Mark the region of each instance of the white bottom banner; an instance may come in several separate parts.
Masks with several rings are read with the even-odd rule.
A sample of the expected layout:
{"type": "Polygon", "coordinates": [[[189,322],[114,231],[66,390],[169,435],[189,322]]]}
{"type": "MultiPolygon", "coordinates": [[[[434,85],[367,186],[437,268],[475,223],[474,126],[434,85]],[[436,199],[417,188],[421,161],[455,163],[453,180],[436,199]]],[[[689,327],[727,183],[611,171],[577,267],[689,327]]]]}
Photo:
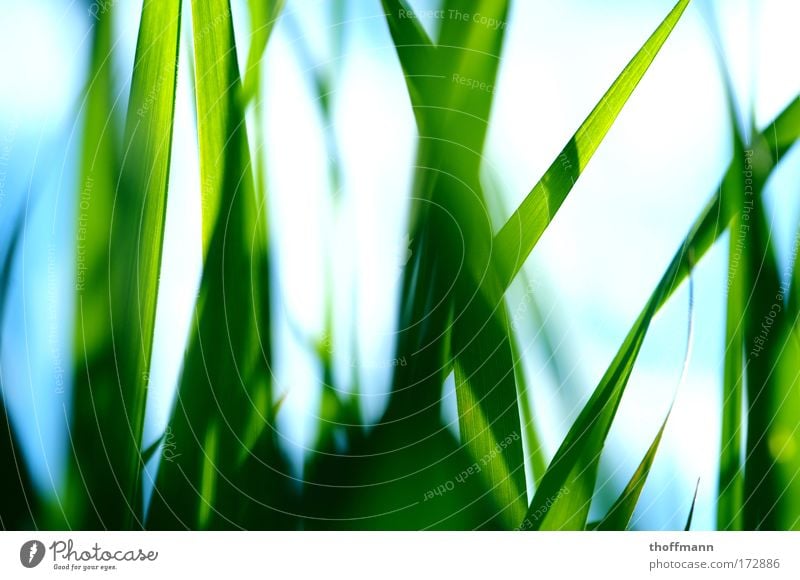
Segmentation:
{"type": "Polygon", "coordinates": [[[595,578],[739,578],[800,579],[800,534],[791,532],[687,533],[641,532],[578,532],[574,533],[456,532],[450,533],[352,532],[1,532],[0,537],[0,579],[55,577],[86,578],[165,578],[170,574],[191,574],[191,578],[270,578],[379,579],[493,578],[576,578],[583,574],[595,578]]]}

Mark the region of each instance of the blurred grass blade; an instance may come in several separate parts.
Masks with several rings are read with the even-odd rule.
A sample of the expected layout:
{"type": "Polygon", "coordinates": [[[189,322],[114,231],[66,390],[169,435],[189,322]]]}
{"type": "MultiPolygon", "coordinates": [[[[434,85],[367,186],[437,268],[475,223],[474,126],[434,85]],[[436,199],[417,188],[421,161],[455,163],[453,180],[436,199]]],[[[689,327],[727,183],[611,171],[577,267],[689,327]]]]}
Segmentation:
{"type": "MultiPolygon", "coordinates": [[[[469,502],[471,527],[511,527],[522,518],[527,503],[521,429],[506,311],[502,290],[491,282],[481,283],[487,271],[493,232],[480,179],[482,153],[493,95],[491,90],[481,94],[458,80],[469,75],[472,82],[494,86],[504,39],[504,27],[490,28],[474,21],[442,22],[439,44],[433,44],[404,1],[383,0],[386,17],[407,84],[419,134],[419,139],[409,236],[412,241],[412,261],[406,266],[401,307],[397,356],[414,355],[413,364],[395,369],[392,393],[385,421],[413,423],[404,437],[423,441],[441,429],[439,392],[451,358],[455,373],[460,439],[470,461],[460,469],[477,465],[494,507],[488,516],[469,502]],[[468,267],[459,271],[455,266],[466,261],[468,267]]],[[[481,10],[481,16],[496,22],[506,22],[509,2],[459,2],[449,2],[447,9],[481,10]]]]}
{"type": "Polygon", "coordinates": [[[595,528],[599,530],[625,530],[630,522],[642,491],[646,482],[672,409],[671,407],[660,428],[640,464],[622,493],[609,510],[607,514],[595,528]]]}
{"type": "MultiPolygon", "coordinates": [[[[37,527],[34,511],[36,507],[36,494],[32,487],[29,472],[10,419],[6,405],[5,378],[0,367],[0,465],[4,465],[4,473],[0,480],[0,530],[17,530],[37,527]]],[[[0,266],[0,353],[2,353],[2,331],[8,306],[8,297],[11,284],[11,274],[25,222],[25,214],[20,212],[10,238],[0,266]]]]}
{"type": "Polygon", "coordinates": [[[404,0],[382,0],[386,18],[405,78],[417,124],[421,133],[427,133],[429,123],[437,113],[428,109],[429,102],[436,93],[436,81],[441,79],[442,75],[434,69],[437,58],[437,49],[420,23],[418,18],[404,0]]]}
{"type": "Polygon", "coordinates": [[[780,358],[784,335],[788,322],[784,305],[788,288],[781,282],[764,193],[766,182],[774,166],[775,152],[779,151],[779,144],[773,141],[774,134],[755,135],[749,150],[744,152],[744,195],[743,216],[748,215],[747,241],[743,254],[745,295],[747,299],[744,311],[744,334],[746,358],[746,374],[747,428],[745,452],[743,523],[745,529],[776,529],[779,516],[776,508],[778,499],[784,491],[777,481],[775,450],[770,448],[770,439],[774,434],[775,418],[784,402],[780,394],[784,388],[775,372],[780,358]]]}
{"type": "Polygon", "coordinates": [[[699,486],[700,481],[698,478],[693,496],[686,524],[685,523],[684,531],[690,531],[691,529],[696,502],[699,486]]]}
{"type": "Polygon", "coordinates": [[[142,10],[125,131],[123,160],[117,182],[112,126],[114,113],[111,96],[111,11],[104,11],[96,24],[92,64],[93,79],[88,89],[78,232],[78,272],[77,373],[75,387],[75,417],[72,436],[74,467],[70,490],[78,496],[67,503],[78,508],[79,520],[69,523],[84,528],[104,527],[118,529],[141,525],[140,451],[146,393],[154,327],[171,151],[181,0],[145,0],[142,10]],[[96,312],[94,300],[109,310],[96,312]]]}
{"type": "Polygon", "coordinates": [[[800,531],[800,453],[798,443],[800,436],[798,421],[800,413],[800,339],[800,320],[795,318],[781,337],[775,337],[781,342],[775,370],[777,388],[770,401],[775,413],[767,439],[767,445],[775,463],[774,481],[777,494],[774,499],[775,507],[775,529],[800,531]]]}
{"type": "Polygon", "coordinates": [[[792,352],[794,345],[792,335],[796,321],[790,318],[791,295],[788,281],[782,281],[772,238],[771,217],[765,205],[765,185],[782,153],[786,151],[800,132],[800,115],[796,98],[778,119],[760,135],[756,134],[750,147],[744,154],[745,197],[744,208],[749,219],[748,240],[744,252],[746,305],[744,318],[746,363],[747,427],[744,479],[743,525],[745,529],[775,530],[783,526],[793,526],[796,522],[786,522],[798,511],[783,500],[792,480],[785,480],[785,469],[798,466],[790,449],[795,442],[796,419],[793,426],[786,416],[796,414],[799,407],[796,383],[797,373],[786,366],[786,351],[792,352]],[[782,514],[780,507],[788,508],[782,514]]]}
{"type": "MultiPolygon", "coordinates": [[[[625,530],[629,524],[653,463],[666,426],[674,406],[675,397],[672,402],[665,418],[657,434],[636,471],[618,500],[613,504],[605,518],[597,525],[589,529],[614,530],[625,530]]],[[[690,273],[689,280],[689,300],[688,327],[686,348],[682,370],[676,391],[675,398],[687,375],[693,344],[694,314],[694,300],[693,279],[690,273]]]]}
{"type": "Polygon", "coordinates": [[[148,519],[148,528],[232,529],[280,527],[274,518],[282,498],[273,436],[270,375],[269,274],[265,201],[254,185],[229,0],[192,1],[201,172],[204,269],[176,404],[170,422],[175,451],[173,460],[161,462],[148,519]]]}
{"type": "Polygon", "coordinates": [[[773,162],[777,163],[796,142],[800,136],[800,96],[794,98],[778,117],[775,121],[765,128],[762,133],[771,145],[770,152],[773,162]]]}
{"type": "Polygon", "coordinates": [[[257,93],[261,83],[262,59],[270,37],[285,4],[285,0],[248,0],[251,24],[251,42],[244,76],[243,99],[246,104],[254,98],[257,93]]]}
{"type": "Polygon", "coordinates": [[[722,425],[718,489],[717,526],[718,530],[740,530],[742,526],[743,480],[742,451],[742,438],[743,428],[742,415],[744,380],[744,327],[747,235],[750,228],[749,213],[745,213],[744,180],[742,169],[744,165],[744,145],[739,131],[733,118],[731,124],[734,136],[734,158],[723,180],[722,186],[726,193],[727,203],[731,204],[732,221],[730,226],[728,263],[725,350],[722,402],[722,425]]]}
{"type": "MultiPolygon", "coordinates": [[[[527,500],[521,425],[510,333],[503,290],[494,282],[489,261],[493,231],[480,178],[483,150],[495,91],[477,91],[460,81],[465,79],[495,87],[505,36],[505,26],[492,27],[445,18],[442,23],[435,61],[435,73],[442,76],[431,80],[440,87],[424,104],[431,106],[434,143],[433,162],[443,171],[434,188],[434,201],[440,202],[455,219],[467,242],[463,249],[456,237],[445,242],[457,264],[466,261],[468,267],[457,277],[452,330],[452,349],[461,442],[473,460],[482,464],[481,476],[497,506],[498,513],[491,524],[511,528],[524,516],[527,500]]],[[[490,22],[506,23],[509,2],[450,0],[446,9],[468,13],[477,13],[490,22]]]]}
{"type": "Polygon", "coordinates": [[[120,167],[119,154],[120,138],[115,117],[119,114],[113,107],[111,34],[115,9],[99,15],[93,27],[90,66],[90,73],[83,104],[83,147],[80,170],[79,209],[77,232],[76,319],[73,341],[75,349],[74,403],[70,437],[72,449],[64,504],[69,512],[63,526],[103,528],[103,520],[118,498],[104,502],[102,493],[96,498],[99,505],[93,506],[92,490],[114,489],[114,474],[110,466],[96,460],[104,457],[101,437],[110,426],[95,425],[95,415],[114,413],[114,431],[119,427],[119,399],[113,401],[114,378],[111,316],[112,300],[109,273],[108,251],[113,198],[111,194],[119,183],[120,167]],[[84,477],[81,464],[91,459],[94,466],[84,477]]]}
{"type": "Polygon", "coordinates": [[[540,237],[545,230],[616,119],[623,107],[676,25],[690,0],[680,0],[625,68],[532,190],[498,233],[495,239],[495,262],[498,279],[506,288],[520,269],[540,237]]]}

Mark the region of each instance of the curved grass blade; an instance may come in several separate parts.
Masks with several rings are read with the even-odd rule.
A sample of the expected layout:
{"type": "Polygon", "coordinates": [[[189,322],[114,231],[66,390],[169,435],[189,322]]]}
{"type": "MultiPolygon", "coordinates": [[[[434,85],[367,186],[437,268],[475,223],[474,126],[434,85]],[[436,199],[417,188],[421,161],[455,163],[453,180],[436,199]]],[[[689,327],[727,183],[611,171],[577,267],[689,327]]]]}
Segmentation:
{"type": "Polygon", "coordinates": [[[285,4],[285,0],[248,0],[251,23],[251,43],[248,55],[246,68],[244,74],[244,80],[242,94],[245,105],[257,95],[261,82],[262,59],[272,32],[280,16],[285,4]]]}
{"type": "MultiPolygon", "coordinates": [[[[668,420],[674,406],[674,397],[662,425],[640,464],[623,492],[600,523],[589,529],[614,530],[625,530],[629,524],[653,463],[668,420]]],[[[693,280],[690,274],[689,279],[689,304],[687,342],[683,366],[676,392],[680,389],[683,384],[688,372],[693,342],[694,318],[694,299],[693,280]]]]}
{"type": "Polygon", "coordinates": [[[94,77],[88,89],[84,151],[78,230],[78,301],[76,339],[75,417],[71,436],[73,453],[68,505],[76,510],[69,523],[85,529],[102,527],[116,529],[141,526],[140,453],[146,391],[154,327],[170,161],[180,18],[180,0],[146,0],[143,5],[125,131],[123,161],[116,162],[112,130],[114,110],[111,92],[111,11],[104,11],[96,24],[92,65],[94,77]]]}
{"type": "Polygon", "coordinates": [[[596,480],[599,458],[635,362],[652,318],[688,274],[692,265],[704,255],[728,224],[730,217],[722,200],[721,194],[717,194],[698,218],[633,326],[598,386],[566,436],[543,478],[520,529],[560,529],[579,530],[585,527],[596,480]]]}
{"type": "Polygon", "coordinates": [[[597,525],[594,529],[603,530],[625,530],[630,522],[639,498],[646,482],[672,409],[671,407],[660,428],[640,464],[622,493],[609,510],[607,514],[597,525]]]}
{"type": "Polygon", "coordinates": [[[618,116],[623,107],[678,22],[690,0],[680,0],[623,70],[556,159],[495,237],[496,252],[494,257],[498,280],[506,289],[511,282],[545,230],[618,116]]]}

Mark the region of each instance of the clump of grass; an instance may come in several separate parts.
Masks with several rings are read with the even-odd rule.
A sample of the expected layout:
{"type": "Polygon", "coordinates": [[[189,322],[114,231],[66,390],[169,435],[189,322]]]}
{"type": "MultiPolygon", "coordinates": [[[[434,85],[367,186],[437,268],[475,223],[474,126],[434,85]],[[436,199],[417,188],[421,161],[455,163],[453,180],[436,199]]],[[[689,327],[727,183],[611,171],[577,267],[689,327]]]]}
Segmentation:
{"type": "MultiPolygon", "coordinates": [[[[482,178],[483,151],[493,104],[493,92],[472,89],[495,84],[505,44],[505,26],[486,26],[476,19],[443,19],[433,39],[403,0],[382,0],[386,22],[403,72],[418,134],[409,231],[411,259],[405,267],[398,316],[397,358],[409,363],[394,366],[390,399],[385,415],[367,434],[360,427],[357,400],[339,395],[329,351],[317,348],[323,370],[323,421],[343,427],[335,431],[323,422],[301,483],[290,477],[274,428],[279,403],[274,403],[266,167],[263,155],[250,156],[263,148],[262,58],[284,2],[250,2],[252,44],[243,76],[238,69],[230,0],[192,0],[193,68],[201,184],[203,274],[168,432],[149,449],[142,449],[142,429],[152,344],[170,162],[181,17],[181,0],[144,0],[124,135],[117,135],[111,65],[113,5],[100,15],[93,29],[91,71],[83,102],[84,142],[79,193],[74,397],[69,478],[61,497],[66,512],[37,519],[42,508],[19,460],[19,449],[9,422],[0,423],[0,456],[21,475],[0,497],[0,517],[5,528],[46,521],[54,527],[132,529],[352,528],[363,529],[624,529],[629,526],[664,433],[669,413],[627,486],[600,522],[588,522],[601,454],[652,320],[720,236],[728,229],[732,276],[728,294],[718,524],[721,529],[797,528],[800,523],[796,476],[800,461],[794,452],[798,395],[800,257],[793,266],[788,286],[781,281],[760,201],[764,186],[783,155],[800,136],[800,98],[746,144],[734,124],[734,158],[704,210],[697,217],[608,368],[548,465],[543,455],[520,364],[519,338],[507,312],[505,294],[538,242],[682,16],[690,0],[680,0],[626,66],[543,175],[497,231],[489,218],[492,200],[482,178]],[[142,502],[143,466],[162,442],[179,447],[180,453],[160,462],[148,511],[142,502]],[[455,379],[459,434],[454,437],[441,420],[441,386],[452,373],[455,379]],[[769,341],[758,335],[765,316],[775,324],[769,341]],[[750,234],[742,250],[735,234],[747,220],[750,234]],[[256,126],[247,124],[247,107],[254,108],[256,126]],[[740,432],[747,422],[744,462],[740,432]],[[530,464],[534,482],[526,482],[525,465],[530,464]],[[743,415],[738,404],[746,393],[748,407],[743,415]],[[758,357],[745,354],[757,343],[758,357]],[[742,169],[753,172],[749,186],[742,169]]],[[[495,24],[507,22],[511,3],[505,0],[444,0],[444,10],[478,14],[495,24]]],[[[330,76],[313,79],[323,116],[330,123],[330,76]]],[[[0,270],[0,295],[7,289],[13,243],[0,270]]],[[[334,143],[328,142],[334,191],[340,183],[334,143]]],[[[324,334],[332,335],[335,317],[328,301],[324,334]]],[[[686,527],[692,526],[693,498],[686,527]]]]}

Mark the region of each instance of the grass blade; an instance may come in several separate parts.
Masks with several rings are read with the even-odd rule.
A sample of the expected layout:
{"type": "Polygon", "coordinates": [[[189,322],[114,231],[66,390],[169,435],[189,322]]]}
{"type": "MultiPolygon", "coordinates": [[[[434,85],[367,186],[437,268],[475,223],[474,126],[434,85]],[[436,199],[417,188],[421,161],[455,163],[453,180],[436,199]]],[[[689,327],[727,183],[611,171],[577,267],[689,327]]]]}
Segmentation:
{"type": "Polygon", "coordinates": [[[652,318],[688,274],[692,265],[703,256],[726,227],[730,219],[720,193],[717,193],[696,221],[626,338],[598,386],[566,436],[549,467],[522,523],[521,529],[562,529],[579,530],[585,527],[596,480],[599,458],[625,388],[652,318]]]}
{"type": "MultiPolygon", "coordinates": [[[[729,193],[721,184],[716,193],[697,220],[625,340],[613,362],[561,445],[549,467],[519,529],[581,529],[585,523],[593,491],[598,460],[636,357],[640,349],[649,322],[687,275],[691,264],[697,263],[726,228],[733,217],[735,205],[728,202],[729,193]]],[[[794,114],[794,103],[779,115],[770,127],[786,127],[794,114]]]]}
{"type": "Polygon", "coordinates": [[[268,247],[264,199],[255,187],[250,158],[229,0],[192,1],[202,193],[204,269],[175,409],[170,422],[176,458],[161,463],[147,523],[150,528],[266,528],[282,526],[274,517],[282,498],[279,460],[273,439],[270,372],[268,247]],[[203,35],[206,30],[215,30],[213,35],[203,35]]]}
{"type": "Polygon", "coordinates": [[[786,460],[776,443],[787,436],[777,417],[785,414],[787,404],[791,407],[796,396],[791,372],[787,377],[783,364],[785,348],[791,349],[791,329],[795,322],[789,319],[788,301],[791,306],[789,287],[781,282],[764,195],[765,185],[782,153],[786,151],[800,132],[800,114],[796,98],[778,119],[761,135],[755,134],[750,150],[745,152],[745,208],[749,216],[749,239],[745,249],[745,294],[749,297],[745,307],[745,338],[748,414],[744,482],[743,525],[745,529],[778,529],[779,521],[788,514],[779,514],[778,506],[786,491],[780,480],[779,460],[786,460]]]}
{"type": "Polygon", "coordinates": [[[574,185],[648,68],[678,22],[690,0],[680,0],[624,69],[600,101],[543,176],[498,233],[495,239],[495,260],[498,279],[506,288],[515,276],[574,185]]]}
{"type": "MultiPolygon", "coordinates": [[[[730,226],[727,290],[725,349],[724,373],[723,378],[722,424],[718,491],[717,524],[719,530],[740,530],[742,526],[743,481],[742,450],[742,410],[744,382],[744,328],[747,245],[750,214],[746,212],[743,168],[744,164],[744,145],[736,120],[731,116],[731,125],[734,138],[733,148],[734,157],[722,183],[733,217],[730,226]]],[[[734,111],[732,94],[729,83],[726,83],[729,107],[732,115],[734,111]]]]}
{"type": "Polygon", "coordinates": [[[671,408],[640,464],[622,493],[609,510],[607,514],[594,529],[603,530],[625,530],[629,524],[650,471],[672,409],[671,408]]]}
{"type": "Polygon", "coordinates": [[[72,436],[74,463],[69,493],[78,495],[68,503],[78,509],[78,520],[70,523],[84,528],[105,527],[117,529],[141,525],[140,452],[146,391],[153,336],[170,161],[180,18],[180,0],[144,1],[136,51],[119,180],[115,174],[115,160],[102,149],[108,144],[110,152],[116,149],[107,126],[113,124],[113,109],[110,91],[111,44],[110,12],[103,13],[96,25],[93,58],[94,81],[89,86],[78,238],[78,277],[77,372],[75,386],[75,417],[72,436]],[[96,296],[109,310],[94,319],[96,305],[87,304],[96,296]],[[86,273],[90,265],[98,270],[86,273]]]}
{"type": "Polygon", "coordinates": [[[243,93],[243,99],[245,103],[249,102],[257,93],[261,83],[261,63],[270,37],[285,4],[285,0],[248,0],[251,23],[251,43],[248,55],[246,68],[244,74],[243,93]]]}

